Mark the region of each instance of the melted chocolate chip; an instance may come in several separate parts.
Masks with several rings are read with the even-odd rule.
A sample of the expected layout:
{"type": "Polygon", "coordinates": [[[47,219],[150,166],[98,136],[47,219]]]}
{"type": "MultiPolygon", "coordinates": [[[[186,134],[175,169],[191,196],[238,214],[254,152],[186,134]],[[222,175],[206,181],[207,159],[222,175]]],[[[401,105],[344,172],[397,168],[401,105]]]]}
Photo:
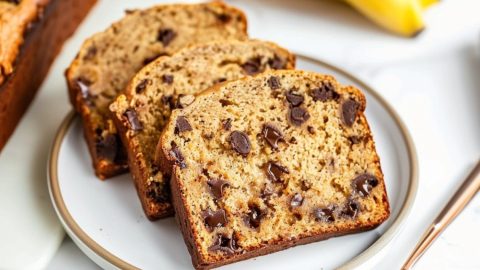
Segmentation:
{"type": "Polygon", "coordinates": [[[335,221],[334,212],[332,208],[316,208],[313,213],[316,220],[322,222],[330,223],[335,221]]]}
{"type": "Polygon", "coordinates": [[[162,74],[162,79],[163,83],[168,84],[169,84],[169,85],[173,83],[174,77],[173,75],[165,74],[163,76],[162,74]]]}
{"type": "Polygon", "coordinates": [[[263,218],[264,214],[261,210],[257,205],[250,205],[249,208],[250,211],[246,219],[247,224],[252,228],[256,229],[257,228],[260,226],[261,220],[263,218]]]}
{"type": "Polygon", "coordinates": [[[231,128],[232,119],[231,118],[227,118],[227,119],[222,121],[222,123],[223,129],[229,131],[231,128]]]}
{"type": "Polygon", "coordinates": [[[356,136],[351,136],[348,138],[352,145],[355,144],[357,144],[361,142],[363,140],[360,137],[356,136]]]}
{"type": "Polygon", "coordinates": [[[222,234],[217,234],[213,245],[209,247],[209,251],[221,251],[226,253],[231,254],[235,253],[238,248],[238,247],[235,240],[233,236],[232,237],[228,237],[222,234]]]}
{"type": "Polygon", "coordinates": [[[250,142],[248,137],[245,133],[238,131],[233,131],[230,136],[230,142],[232,147],[236,152],[245,157],[247,156],[251,149],[251,147],[250,142]]]}
{"type": "Polygon", "coordinates": [[[349,99],[342,103],[342,118],[344,123],[348,126],[352,126],[355,121],[357,113],[358,110],[360,106],[359,105],[356,101],[352,99],[349,99]]]}
{"type": "Polygon", "coordinates": [[[279,129],[272,124],[265,124],[263,127],[262,132],[263,136],[270,146],[274,149],[278,149],[278,142],[282,140],[284,140],[283,135],[279,129]]]}
{"type": "Polygon", "coordinates": [[[147,195],[150,198],[157,203],[164,203],[171,202],[171,198],[170,189],[165,187],[168,185],[169,181],[170,180],[166,177],[165,176],[162,183],[156,181],[152,181],[148,188],[147,195]]]}
{"type": "Polygon", "coordinates": [[[180,150],[176,144],[176,143],[172,141],[171,144],[172,147],[169,153],[172,158],[174,159],[175,163],[176,164],[182,169],[186,168],[186,164],[183,156],[180,150]]]}
{"type": "Polygon", "coordinates": [[[192,130],[192,128],[187,119],[183,116],[179,116],[176,121],[176,125],[174,129],[174,133],[177,134],[183,133],[183,132],[192,130]]]}
{"type": "Polygon", "coordinates": [[[268,62],[269,66],[273,69],[283,69],[285,66],[285,61],[280,58],[279,56],[275,55],[274,57],[268,60],[268,62]]]}
{"type": "Polygon", "coordinates": [[[273,90],[279,89],[281,86],[280,79],[278,77],[272,76],[267,80],[267,82],[268,86],[273,90]]]}
{"type": "Polygon", "coordinates": [[[235,104],[231,101],[226,99],[220,99],[219,102],[221,103],[222,107],[224,107],[229,106],[235,104]]]}
{"type": "Polygon", "coordinates": [[[261,72],[261,60],[258,56],[257,58],[253,58],[247,61],[246,63],[242,64],[242,67],[247,74],[250,75],[254,75],[260,72],[261,72]]]}
{"type": "Polygon", "coordinates": [[[341,213],[342,215],[350,218],[354,218],[356,217],[358,213],[360,208],[360,204],[356,201],[352,199],[349,199],[344,207],[343,211],[341,213]]]}
{"type": "Polygon", "coordinates": [[[139,83],[138,83],[135,89],[136,89],[136,93],[139,94],[143,92],[148,84],[150,83],[150,80],[148,79],[144,79],[139,83]]]}
{"type": "Polygon", "coordinates": [[[211,231],[215,228],[220,227],[224,227],[227,222],[225,211],[222,209],[215,211],[213,211],[209,209],[203,213],[205,226],[211,231]]]}
{"type": "Polygon", "coordinates": [[[96,55],[97,51],[97,50],[96,46],[92,45],[88,48],[88,49],[83,59],[86,60],[91,60],[96,55]]]}
{"type": "Polygon", "coordinates": [[[289,174],[289,172],[288,168],[285,167],[278,164],[274,162],[271,161],[266,164],[266,172],[267,176],[271,181],[276,182],[282,182],[281,176],[284,174],[289,174]]]}
{"type": "Polygon", "coordinates": [[[292,197],[292,198],[290,202],[291,209],[292,208],[296,208],[301,206],[302,205],[304,200],[301,194],[297,193],[292,197]]]}
{"type": "Polygon", "coordinates": [[[305,122],[310,118],[310,116],[306,109],[305,109],[301,107],[294,107],[290,109],[289,115],[290,121],[293,125],[298,126],[302,125],[305,122]]]}
{"type": "Polygon", "coordinates": [[[169,28],[165,28],[167,29],[161,29],[158,33],[157,40],[161,42],[163,45],[164,46],[168,46],[170,43],[177,35],[175,31],[169,28]]]}
{"type": "Polygon", "coordinates": [[[133,109],[127,109],[124,114],[128,121],[132,130],[137,131],[141,131],[143,128],[143,126],[139,120],[136,111],[133,109]]]}
{"type": "Polygon", "coordinates": [[[209,179],[207,182],[208,186],[209,186],[212,193],[215,198],[215,199],[219,199],[223,197],[224,188],[230,186],[228,182],[221,179],[209,179]]]}
{"type": "Polygon", "coordinates": [[[377,186],[379,182],[378,181],[376,177],[370,174],[366,173],[358,176],[352,180],[352,185],[354,189],[359,195],[363,197],[368,196],[373,188],[377,186]]]}
{"type": "Polygon", "coordinates": [[[113,162],[115,159],[118,153],[119,149],[119,142],[118,137],[113,134],[110,134],[110,133],[103,137],[102,138],[101,134],[96,143],[96,152],[99,157],[113,162]]]}
{"type": "Polygon", "coordinates": [[[339,95],[335,90],[334,86],[329,82],[325,83],[323,83],[321,87],[314,89],[311,90],[310,94],[312,97],[314,101],[320,101],[324,102],[330,100],[335,100],[339,98],[339,95]]]}
{"type": "Polygon", "coordinates": [[[304,102],[304,98],[303,95],[294,93],[291,89],[290,91],[289,91],[285,94],[286,96],[287,101],[292,105],[290,106],[296,107],[300,105],[304,102]]]}
{"type": "Polygon", "coordinates": [[[315,134],[315,130],[314,127],[310,126],[307,126],[307,129],[310,134],[314,135],[315,134]]]}
{"type": "Polygon", "coordinates": [[[217,16],[218,20],[219,20],[223,23],[227,23],[231,20],[231,16],[229,14],[221,13],[223,14],[218,14],[217,16]]]}

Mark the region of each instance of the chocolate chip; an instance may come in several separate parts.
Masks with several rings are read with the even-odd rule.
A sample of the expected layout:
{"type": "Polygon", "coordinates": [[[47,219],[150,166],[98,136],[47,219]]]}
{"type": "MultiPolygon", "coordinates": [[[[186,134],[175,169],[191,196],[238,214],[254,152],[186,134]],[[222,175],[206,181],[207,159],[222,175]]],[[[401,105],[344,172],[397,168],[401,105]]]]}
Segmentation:
{"type": "Polygon", "coordinates": [[[349,99],[342,103],[342,118],[344,123],[348,126],[352,126],[355,121],[358,109],[360,108],[359,103],[352,99],[349,99]]]}
{"type": "Polygon", "coordinates": [[[5,1],[10,3],[17,4],[17,6],[20,2],[20,0],[5,0],[5,1]]]}
{"type": "Polygon", "coordinates": [[[241,65],[245,72],[249,75],[254,75],[260,72],[261,72],[261,60],[258,56],[257,58],[253,58],[249,60],[245,63],[241,65]]]}
{"type": "Polygon", "coordinates": [[[231,254],[235,253],[238,249],[237,243],[236,242],[233,236],[231,237],[226,236],[222,234],[217,234],[213,245],[209,247],[209,251],[221,251],[226,253],[231,254]]]}
{"type": "Polygon", "coordinates": [[[220,99],[219,102],[221,103],[222,107],[224,107],[229,106],[235,104],[229,100],[225,99],[220,99]]]}
{"type": "Polygon", "coordinates": [[[161,42],[163,45],[164,46],[168,46],[170,43],[177,35],[175,31],[169,28],[164,28],[166,29],[161,29],[158,33],[157,40],[161,42]]]}
{"type": "Polygon", "coordinates": [[[360,137],[356,136],[351,136],[348,138],[352,145],[355,144],[357,144],[361,142],[363,140],[360,137]]]}
{"type": "Polygon", "coordinates": [[[246,219],[246,222],[250,227],[255,229],[259,227],[261,222],[262,217],[263,219],[264,214],[261,210],[257,205],[249,205],[249,211],[248,215],[246,219]]]}
{"type": "Polygon", "coordinates": [[[167,203],[171,202],[171,198],[170,189],[166,187],[169,183],[169,179],[166,177],[164,177],[163,182],[152,181],[148,187],[147,196],[151,199],[157,203],[167,203]]]}
{"type": "Polygon", "coordinates": [[[208,179],[207,183],[213,195],[216,199],[219,199],[223,197],[223,193],[224,189],[225,188],[229,186],[229,184],[228,182],[221,179],[208,179]]]}
{"type": "Polygon", "coordinates": [[[316,208],[313,213],[316,220],[322,222],[330,223],[335,221],[334,212],[332,208],[316,208]]]}
{"type": "Polygon", "coordinates": [[[284,69],[285,67],[285,61],[280,58],[279,56],[275,55],[274,56],[274,57],[268,60],[268,62],[269,66],[273,69],[284,69]]]}
{"type": "Polygon", "coordinates": [[[180,94],[178,98],[176,108],[185,108],[187,107],[195,101],[195,96],[193,95],[188,95],[180,94]]]}
{"type": "Polygon", "coordinates": [[[78,90],[80,90],[81,96],[82,94],[83,99],[87,100],[90,98],[89,87],[92,83],[91,81],[83,77],[78,77],[80,78],[75,79],[75,83],[78,90]]]}
{"type": "Polygon", "coordinates": [[[229,14],[221,13],[223,14],[218,14],[217,16],[218,20],[219,20],[223,23],[227,23],[231,20],[231,16],[229,14]]]}
{"type": "Polygon", "coordinates": [[[327,83],[322,83],[322,86],[318,88],[314,89],[311,90],[310,94],[312,97],[314,101],[320,101],[324,102],[330,100],[335,100],[339,98],[340,97],[338,93],[336,92],[334,86],[329,82],[325,82],[327,83]]]}
{"type": "Polygon", "coordinates": [[[283,135],[279,129],[272,124],[265,124],[263,127],[262,132],[263,136],[270,146],[274,149],[278,149],[278,143],[280,140],[284,140],[283,135]]]}
{"type": "Polygon", "coordinates": [[[349,199],[344,207],[344,208],[341,213],[344,216],[352,218],[355,218],[359,212],[360,206],[358,202],[352,199],[349,199]]]}
{"type": "Polygon", "coordinates": [[[213,81],[213,84],[215,84],[227,81],[227,79],[223,77],[219,78],[213,81]]]}
{"type": "Polygon", "coordinates": [[[165,106],[169,106],[172,109],[174,109],[176,105],[175,105],[174,101],[173,96],[169,95],[166,95],[161,97],[161,101],[165,106]]]}
{"type": "Polygon", "coordinates": [[[168,84],[169,84],[169,85],[173,83],[174,79],[174,76],[173,75],[165,74],[163,76],[162,74],[162,79],[163,83],[168,84]]]}
{"type": "Polygon", "coordinates": [[[108,133],[106,136],[101,136],[97,139],[96,146],[96,153],[100,158],[108,160],[113,162],[115,159],[117,155],[119,147],[119,142],[118,137],[113,134],[108,133]]]}
{"type": "Polygon", "coordinates": [[[289,174],[289,172],[288,168],[285,167],[278,164],[274,162],[271,161],[267,163],[265,167],[267,176],[271,181],[276,182],[282,182],[281,176],[284,174],[289,174]]]}
{"type": "Polygon", "coordinates": [[[280,79],[279,78],[275,76],[271,76],[267,81],[268,86],[273,90],[278,89],[281,87],[280,79]]]}
{"type": "Polygon", "coordinates": [[[307,129],[310,134],[314,135],[315,134],[315,130],[314,127],[310,126],[307,126],[307,129]]]}
{"type": "Polygon", "coordinates": [[[172,141],[171,144],[170,156],[174,159],[175,163],[176,164],[182,169],[186,168],[187,167],[183,156],[180,150],[176,144],[176,143],[172,141]]]}
{"type": "Polygon", "coordinates": [[[83,59],[86,60],[90,60],[96,55],[97,51],[97,50],[96,46],[92,45],[87,49],[87,51],[83,59]]]}
{"type": "Polygon", "coordinates": [[[293,208],[296,208],[301,206],[302,205],[304,200],[301,194],[297,193],[292,197],[292,198],[290,202],[290,206],[293,208]]]}
{"type": "Polygon", "coordinates": [[[296,144],[297,142],[296,138],[294,137],[290,137],[292,138],[288,141],[292,144],[296,144]]]}
{"type": "Polygon", "coordinates": [[[354,189],[359,195],[363,197],[368,196],[373,188],[377,186],[379,182],[378,181],[376,177],[370,174],[367,173],[359,175],[352,180],[352,185],[354,189]]]}
{"type": "Polygon", "coordinates": [[[238,153],[245,157],[247,156],[251,149],[251,145],[248,136],[244,133],[240,131],[233,131],[230,136],[230,142],[233,149],[238,153]]]}
{"type": "Polygon", "coordinates": [[[176,125],[174,129],[174,133],[177,134],[183,133],[183,132],[192,130],[192,128],[187,119],[183,116],[179,116],[176,121],[176,125]]]}
{"type": "Polygon", "coordinates": [[[224,227],[227,222],[225,211],[222,209],[215,211],[209,209],[203,213],[204,221],[206,227],[211,231],[215,228],[220,227],[224,227]]]}
{"type": "Polygon", "coordinates": [[[231,128],[232,119],[231,118],[227,118],[227,119],[222,121],[222,125],[224,130],[229,131],[231,128]]]}
{"type": "Polygon", "coordinates": [[[286,98],[289,103],[294,107],[296,107],[300,105],[304,102],[304,98],[303,95],[299,94],[295,94],[291,89],[290,91],[286,92],[286,98]]]}
{"type": "Polygon", "coordinates": [[[130,108],[131,109],[127,109],[124,114],[124,117],[126,117],[129,123],[132,130],[137,131],[141,131],[143,128],[143,126],[139,120],[137,114],[135,110],[130,108]]]}
{"type": "Polygon", "coordinates": [[[136,93],[139,94],[143,92],[148,84],[150,83],[150,80],[148,79],[144,79],[139,83],[138,83],[135,89],[136,89],[136,93]]]}
{"type": "Polygon", "coordinates": [[[306,109],[305,109],[301,107],[294,107],[290,109],[289,115],[290,121],[293,125],[298,126],[299,126],[305,122],[310,118],[310,116],[306,109]]]}

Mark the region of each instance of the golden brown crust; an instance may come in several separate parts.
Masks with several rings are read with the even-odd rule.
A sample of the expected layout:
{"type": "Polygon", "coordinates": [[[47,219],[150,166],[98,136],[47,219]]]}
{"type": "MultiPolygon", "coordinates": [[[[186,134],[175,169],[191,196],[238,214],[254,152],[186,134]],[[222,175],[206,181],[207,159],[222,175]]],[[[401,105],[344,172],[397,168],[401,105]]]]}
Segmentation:
{"type": "Polygon", "coordinates": [[[65,72],[68,86],[70,101],[83,120],[86,137],[96,174],[101,180],[125,172],[128,168],[127,159],[112,119],[109,119],[108,106],[113,100],[124,88],[133,75],[148,62],[160,55],[170,55],[179,49],[196,42],[202,42],[213,39],[242,39],[246,37],[246,17],[242,12],[221,2],[213,2],[194,5],[179,4],[169,5],[160,5],[144,10],[136,10],[128,11],[126,16],[121,20],[113,24],[106,30],[93,36],[85,41],[79,53],[65,72]],[[199,22],[194,24],[189,21],[183,24],[177,22],[177,16],[184,16],[182,12],[190,14],[189,20],[194,20],[198,17],[199,22]],[[82,89],[77,81],[84,80],[88,81],[88,90],[82,89]],[[224,21],[220,18],[213,20],[213,16],[219,16],[218,12],[231,17],[224,21]],[[106,151],[97,149],[99,144],[109,144],[106,151]],[[165,33],[166,40],[161,40],[161,30],[174,31],[165,33]],[[130,30],[133,26],[136,36],[130,34],[130,30]],[[214,21],[202,22],[203,18],[214,21]],[[105,155],[104,151],[116,152],[105,155]],[[112,149],[112,145],[116,145],[116,151],[112,149]],[[118,39],[105,39],[110,36],[118,39]],[[188,36],[193,30],[196,34],[188,36]],[[208,33],[204,38],[202,34],[208,33]],[[116,70],[114,75],[111,70],[116,70]],[[187,29],[184,33],[181,29],[187,29]],[[138,34],[144,30],[144,34],[138,34]]]}
{"type": "Polygon", "coordinates": [[[0,105],[0,122],[3,126],[0,130],[0,149],[4,146],[19,120],[29,105],[55,57],[60,50],[64,42],[74,31],[96,1],[92,0],[83,1],[77,0],[58,0],[46,1],[24,0],[18,6],[4,2],[0,2],[0,105]]]}
{"type": "Polygon", "coordinates": [[[214,42],[192,46],[183,49],[170,57],[166,56],[157,59],[142,69],[131,81],[125,90],[125,94],[117,97],[116,101],[111,104],[110,109],[113,113],[113,119],[128,153],[129,164],[142,205],[147,216],[151,219],[171,215],[174,211],[169,199],[162,202],[157,202],[149,196],[149,185],[156,182],[156,194],[162,193],[162,198],[170,198],[168,182],[164,178],[170,179],[168,175],[160,175],[154,167],[154,154],[151,150],[156,148],[161,128],[173,108],[162,103],[165,97],[169,98],[169,104],[176,104],[180,95],[193,95],[207,86],[214,84],[218,77],[232,79],[245,76],[245,72],[241,66],[244,61],[261,56],[263,60],[261,67],[265,69],[269,68],[268,60],[275,55],[281,58],[285,69],[294,69],[295,59],[293,54],[273,43],[256,40],[242,41],[231,41],[214,42]],[[143,130],[135,132],[129,129],[130,125],[124,115],[127,110],[137,111],[137,115],[143,125],[143,130]],[[161,81],[164,74],[171,74],[173,78],[172,84],[166,84],[161,81]],[[143,81],[148,81],[141,93],[136,93],[136,89],[143,81]],[[163,66],[176,67],[175,71],[163,66]],[[152,114],[161,110],[161,115],[152,114]],[[228,61],[228,65],[223,64],[228,61]]]}

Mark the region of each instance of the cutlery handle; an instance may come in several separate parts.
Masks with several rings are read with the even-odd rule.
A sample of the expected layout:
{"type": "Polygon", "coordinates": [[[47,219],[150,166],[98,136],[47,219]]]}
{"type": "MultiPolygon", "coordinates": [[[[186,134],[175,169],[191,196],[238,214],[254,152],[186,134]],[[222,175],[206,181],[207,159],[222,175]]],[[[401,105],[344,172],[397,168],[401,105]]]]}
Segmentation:
{"type": "Polygon", "coordinates": [[[465,207],[474,196],[480,188],[480,160],[467,178],[458,189],[424,234],[421,239],[401,269],[407,270],[411,268],[438,236],[458,215],[465,207]]]}

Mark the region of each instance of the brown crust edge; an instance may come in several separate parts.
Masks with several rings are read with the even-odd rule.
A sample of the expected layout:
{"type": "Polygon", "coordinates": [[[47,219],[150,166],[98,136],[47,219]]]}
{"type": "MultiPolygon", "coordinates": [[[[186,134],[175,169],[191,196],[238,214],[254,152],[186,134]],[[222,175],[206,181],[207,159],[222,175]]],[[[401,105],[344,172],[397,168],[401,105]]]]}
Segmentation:
{"type": "MultiPolygon", "coordinates": [[[[92,161],[92,165],[96,174],[99,179],[104,180],[123,173],[127,172],[129,169],[128,165],[129,161],[125,164],[121,164],[113,162],[100,158],[96,153],[95,130],[90,115],[90,108],[83,98],[81,92],[75,85],[74,79],[71,70],[75,68],[79,65],[79,55],[78,53],[68,68],[66,69],[64,74],[66,78],[70,102],[76,111],[79,112],[82,119],[84,134],[89,150],[92,161]]],[[[213,4],[222,7],[227,10],[238,13],[242,18],[243,24],[245,27],[241,30],[247,35],[247,18],[245,14],[242,10],[226,4],[222,1],[213,1],[208,4],[213,4]]],[[[94,38],[91,37],[84,41],[79,52],[94,38]]],[[[164,4],[167,5],[174,5],[178,6],[183,5],[196,5],[194,4],[164,4]]],[[[119,21],[113,23],[112,26],[122,20],[121,18],[119,21]]],[[[163,5],[156,5],[151,8],[154,8],[163,5]]],[[[130,151],[124,149],[127,153],[130,151]]],[[[120,139],[123,135],[119,135],[120,139]]],[[[123,146],[119,146],[120,148],[124,148],[123,146]]],[[[107,30],[105,29],[102,33],[107,30]]]]}
{"type": "Polygon", "coordinates": [[[57,55],[61,50],[64,42],[71,36],[92,7],[96,2],[96,0],[81,1],[82,4],[71,4],[78,1],[69,0],[56,1],[51,2],[45,7],[43,16],[37,20],[32,24],[33,28],[27,31],[25,35],[24,41],[14,62],[14,72],[8,75],[0,86],[0,121],[2,124],[0,131],[0,152],[14,131],[16,126],[27,109],[48,72],[52,63],[57,55]],[[27,80],[20,74],[35,74],[32,78],[27,80]],[[44,48],[48,46],[48,49],[42,53],[36,53],[38,48],[44,48]],[[57,41],[53,46],[50,40],[53,38],[57,41]],[[73,9],[66,8],[72,5],[75,5],[73,9]],[[56,35],[44,35],[52,32],[56,35]],[[59,25],[62,25],[59,32],[59,25]]]}

